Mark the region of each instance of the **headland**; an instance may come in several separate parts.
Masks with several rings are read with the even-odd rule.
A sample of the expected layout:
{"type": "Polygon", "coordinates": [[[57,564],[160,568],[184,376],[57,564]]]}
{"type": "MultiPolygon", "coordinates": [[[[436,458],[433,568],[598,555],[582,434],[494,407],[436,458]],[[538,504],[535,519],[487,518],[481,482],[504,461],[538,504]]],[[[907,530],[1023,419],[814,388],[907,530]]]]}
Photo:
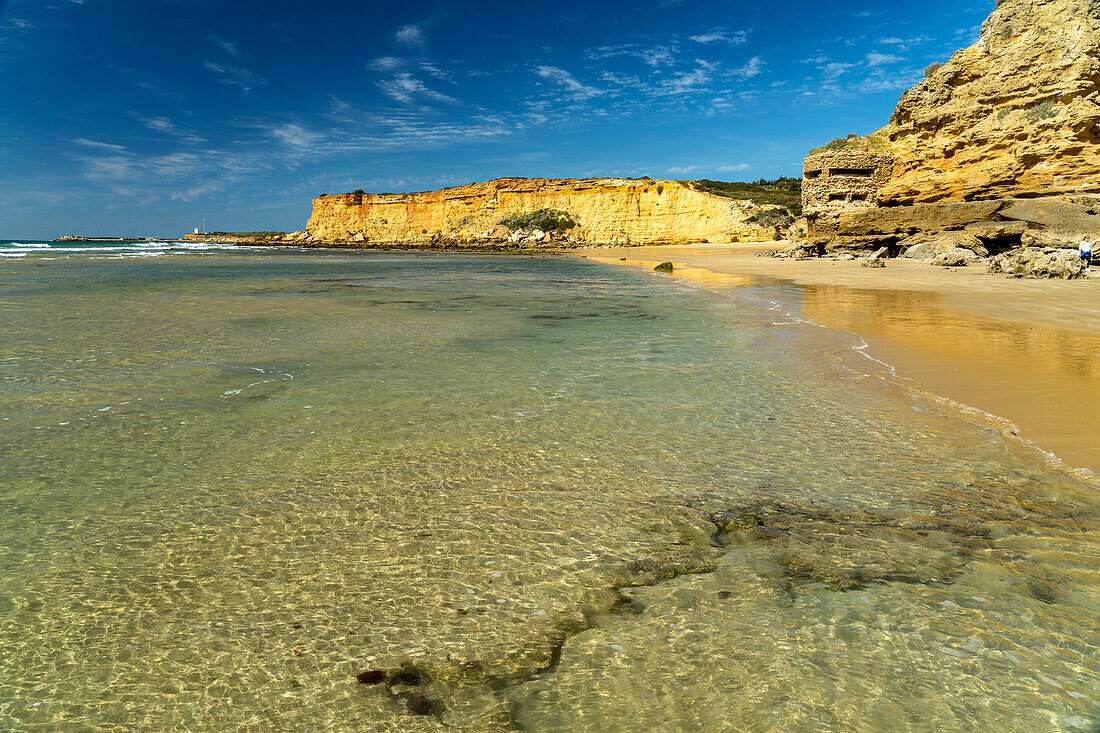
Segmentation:
{"type": "Polygon", "coordinates": [[[926,69],[925,78],[903,95],[887,125],[867,135],[850,134],[812,151],[804,161],[803,200],[808,236],[788,253],[807,257],[844,253],[925,260],[947,267],[978,266],[1023,277],[1080,278],[1083,269],[1076,243],[1100,230],[1100,120],[1100,18],[1090,0],[1054,0],[1042,3],[1006,0],[997,4],[975,44],[926,69]]]}

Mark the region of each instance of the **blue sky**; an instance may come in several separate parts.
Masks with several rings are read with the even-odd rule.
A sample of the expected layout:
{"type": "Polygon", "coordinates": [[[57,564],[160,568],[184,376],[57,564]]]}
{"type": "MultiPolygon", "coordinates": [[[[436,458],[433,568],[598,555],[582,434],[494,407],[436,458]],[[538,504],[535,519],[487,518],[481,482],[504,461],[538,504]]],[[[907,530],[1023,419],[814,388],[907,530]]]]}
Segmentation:
{"type": "Polygon", "coordinates": [[[0,237],[50,238],[65,233],[179,235],[206,219],[211,230],[304,229],[313,197],[324,192],[425,190],[503,176],[639,176],[741,180],[799,175],[806,150],[849,132],[866,133],[886,123],[902,91],[921,78],[923,68],[974,41],[995,0],[829,3],[793,0],[780,4],[719,0],[500,2],[292,2],[280,0],[0,0],[0,237]]]}

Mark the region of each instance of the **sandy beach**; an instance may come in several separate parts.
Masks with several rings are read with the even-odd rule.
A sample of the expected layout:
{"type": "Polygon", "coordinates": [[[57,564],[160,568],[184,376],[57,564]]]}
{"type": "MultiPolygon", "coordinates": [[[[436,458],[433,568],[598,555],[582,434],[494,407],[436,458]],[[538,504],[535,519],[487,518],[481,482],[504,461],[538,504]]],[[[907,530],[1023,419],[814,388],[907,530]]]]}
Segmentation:
{"type": "Polygon", "coordinates": [[[859,333],[868,344],[867,355],[896,367],[898,376],[911,381],[916,388],[1004,419],[1018,428],[1018,435],[1071,466],[1100,473],[1100,417],[1097,410],[1100,382],[1100,279],[1069,281],[1020,280],[986,273],[984,267],[949,269],[909,260],[890,260],[885,269],[864,268],[856,261],[778,259],[754,256],[784,243],[668,246],[584,250],[581,256],[614,264],[650,268],[663,261],[674,262],[676,276],[707,287],[729,288],[766,278],[789,280],[803,287],[803,315],[824,326],[859,333]]]}

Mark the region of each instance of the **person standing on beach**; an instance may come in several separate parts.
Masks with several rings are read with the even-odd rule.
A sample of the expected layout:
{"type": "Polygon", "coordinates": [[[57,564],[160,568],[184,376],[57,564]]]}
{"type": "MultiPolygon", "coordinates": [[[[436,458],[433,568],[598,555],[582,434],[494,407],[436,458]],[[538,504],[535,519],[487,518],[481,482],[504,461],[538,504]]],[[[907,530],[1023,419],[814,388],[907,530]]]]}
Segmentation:
{"type": "Polygon", "coordinates": [[[1080,253],[1080,258],[1084,261],[1086,272],[1090,271],[1092,252],[1092,243],[1089,235],[1085,235],[1079,247],[1080,253]]]}

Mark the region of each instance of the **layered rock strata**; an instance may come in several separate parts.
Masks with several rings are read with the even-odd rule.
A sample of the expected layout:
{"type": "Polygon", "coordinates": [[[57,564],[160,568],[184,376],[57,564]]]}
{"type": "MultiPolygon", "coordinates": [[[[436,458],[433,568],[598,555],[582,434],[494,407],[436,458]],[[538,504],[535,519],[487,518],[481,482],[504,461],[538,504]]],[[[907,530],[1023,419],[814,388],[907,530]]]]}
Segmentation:
{"type": "Polygon", "coordinates": [[[749,219],[764,209],[750,201],[737,201],[698,191],[686,184],[673,180],[602,179],[568,180],[508,178],[424,193],[323,195],[314,200],[313,211],[305,231],[292,236],[301,243],[334,244],[392,244],[434,242],[453,246],[577,244],[667,244],[750,241],[772,238],[774,228],[755,225],[749,219]],[[554,232],[511,229],[500,222],[508,217],[524,215],[542,209],[567,212],[577,226],[554,232]]]}
{"type": "Polygon", "coordinates": [[[972,250],[977,242],[990,252],[999,252],[1021,245],[1075,248],[1083,235],[1100,231],[1100,195],[1089,194],[1038,199],[1008,199],[845,210],[816,220],[814,234],[826,252],[840,252],[888,246],[892,254],[901,254],[907,247],[951,235],[972,250]]]}
{"type": "Polygon", "coordinates": [[[1100,191],[1100,43],[1100,4],[1093,0],[1001,0],[985,22],[978,43],[955,54],[941,66],[928,68],[927,78],[903,95],[886,130],[895,160],[893,175],[881,193],[884,203],[899,204],[1041,196],[1100,191]]]}
{"type": "Polygon", "coordinates": [[[820,253],[889,246],[893,255],[948,233],[961,234],[962,248],[979,251],[974,242],[994,254],[1021,245],[1071,248],[1084,234],[1100,232],[1096,193],[1100,193],[1100,3],[1095,0],[1001,0],[984,24],[977,44],[956,53],[946,63],[929,66],[925,79],[903,95],[888,125],[870,136],[837,141],[810,154],[805,161],[803,197],[811,245],[820,253]],[[843,175],[827,175],[830,166],[844,171],[843,175]]]}

